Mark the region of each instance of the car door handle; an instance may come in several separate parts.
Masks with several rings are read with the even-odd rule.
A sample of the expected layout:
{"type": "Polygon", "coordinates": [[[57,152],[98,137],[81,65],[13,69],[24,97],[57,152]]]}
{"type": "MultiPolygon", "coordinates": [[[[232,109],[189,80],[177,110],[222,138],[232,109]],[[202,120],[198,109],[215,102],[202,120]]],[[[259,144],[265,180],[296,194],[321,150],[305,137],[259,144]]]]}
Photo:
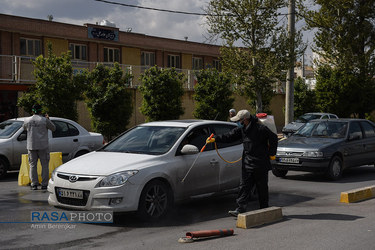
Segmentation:
{"type": "Polygon", "coordinates": [[[218,163],[219,162],[215,159],[212,159],[210,162],[211,165],[214,165],[218,163]]]}
{"type": "Polygon", "coordinates": [[[73,142],[78,142],[78,139],[73,139],[73,142]]]}

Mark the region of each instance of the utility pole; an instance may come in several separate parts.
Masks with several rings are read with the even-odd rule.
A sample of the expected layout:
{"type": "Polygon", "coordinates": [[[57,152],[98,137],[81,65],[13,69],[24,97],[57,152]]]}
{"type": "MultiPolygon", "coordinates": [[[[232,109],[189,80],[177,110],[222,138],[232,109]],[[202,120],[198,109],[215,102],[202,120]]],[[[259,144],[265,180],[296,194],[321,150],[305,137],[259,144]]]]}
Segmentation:
{"type": "Polygon", "coordinates": [[[293,121],[294,119],[294,76],[295,54],[294,47],[295,29],[295,0],[288,0],[288,35],[290,40],[289,55],[289,68],[287,72],[286,86],[285,117],[285,125],[293,121]]]}

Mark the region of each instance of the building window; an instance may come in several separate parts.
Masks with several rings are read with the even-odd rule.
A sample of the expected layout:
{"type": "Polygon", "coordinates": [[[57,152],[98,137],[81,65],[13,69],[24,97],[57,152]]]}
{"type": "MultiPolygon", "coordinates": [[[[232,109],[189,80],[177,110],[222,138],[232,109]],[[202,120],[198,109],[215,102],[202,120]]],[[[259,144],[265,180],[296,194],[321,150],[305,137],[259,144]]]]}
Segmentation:
{"type": "Polygon", "coordinates": [[[111,48],[104,48],[104,62],[120,62],[120,53],[119,49],[111,48]]]}
{"type": "Polygon", "coordinates": [[[77,60],[87,60],[87,47],[86,45],[76,44],[71,43],[70,45],[69,43],[69,49],[71,52],[72,59],[77,60]]]}
{"type": "Polygon", "coordinates": [[[167,65],[168,63],[167,67],[173,68],[171,67],[177,68],[181,68],[180,60],[180,56],[178,55],[168,55],[168,60],[167,65]]]}
{"type": "Polygon", "coordinates": [[[203,69],[203,60],[202,58],[194,57],[192,59],[192,69],[195,70],[199,70],[203,69]]]}
{"type": "Polygon", "coordinates": [[[141,66],[146,66],[151,67],[155,66],[155,53],[151,52],[141,52],[141,66]]]}
{"type": "Polygon", "coordinates": [[[213,60],[213,66],[216,70],[221,71],[222,69],[221,64],[219,60],[213,60]]]}
{"type": "Polygon", "coordinates": [[[35,39],[31,39],[21,38],[20,41],[20,54],[24,56],[39,56],[41,53],[41,40],[35,39]]]}

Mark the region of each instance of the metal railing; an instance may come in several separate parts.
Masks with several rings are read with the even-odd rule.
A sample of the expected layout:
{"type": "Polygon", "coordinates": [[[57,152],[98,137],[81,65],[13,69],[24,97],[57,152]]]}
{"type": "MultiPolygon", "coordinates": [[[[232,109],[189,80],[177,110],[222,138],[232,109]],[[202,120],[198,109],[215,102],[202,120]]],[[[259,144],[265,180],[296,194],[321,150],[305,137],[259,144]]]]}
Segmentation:
{"type": "MultiPolygon", "coordinates": [[[[31,57],[8,55],[0,55],[0,83],[25,84],[34,84],[36,80],[33,74],[34,68],[33,61],[35,61],[35,57],[31,57]]],[[[145,70],[149,68],[148,66],[143,66],[119,64],[122,70],[126,73],[130,73],[134,78],[128,83],[128,87],[132,88],[136,88],[141,85],[140,76],[145,70]]],[[[84,70],[93,70],[99,63],[109,67],[113,67],[114,63],[98,62],[91,62],[75,60],[72,60],[73,73],[78,74],[84,70]]],[[[183,69],[177,69],[178,72],[185,74],[186,79],[183,85],[184,89],[189,90],[193,90],[197,82],[196,73],[197,70],[183,69]]],[[[277,83],[274,87],[274,93],[285,93],[285,84],[281,83],[277,83]]]]}

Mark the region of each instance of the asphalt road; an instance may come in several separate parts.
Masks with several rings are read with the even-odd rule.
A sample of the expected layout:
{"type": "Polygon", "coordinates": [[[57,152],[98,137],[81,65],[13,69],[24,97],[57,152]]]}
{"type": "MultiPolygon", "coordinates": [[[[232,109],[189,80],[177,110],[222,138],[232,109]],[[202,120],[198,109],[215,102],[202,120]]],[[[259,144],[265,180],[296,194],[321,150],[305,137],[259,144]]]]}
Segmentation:
{"type": "MultiPolygon", "coordinates": [[[[283,217],[282,221],[249,229],[236,228],[236,219],[227,215],[227,210],[235,208],[235,194],[218,197],[212,197],[193,200],[176,206],[171,214],[163,221],[156,223],[149,223],[141,222],[131,213],[116,216],[113,224],[67,224],[63,227],[58,228],[57,224],[36,224],[30,222],[30,211],[63,211],[57,208],[49,206],[47,202],[48,193],[40,190],[32,191],[27,187],[19,187],[17,181],[17,173],[12,173],[5,179],[0,181],[0,249],[145,249],[280,249],[375,249],[375,199],[349,204],[339,202],[341,192],[363,187],[375,185],[375,166],[365,166],[345,172],[343,177],[340,181],[332,182],[327,180],[324,176],[307,173],[291,172],[283,179],[274,177],[270,172],[270,205],[282,207],[283,217]],[[202,230],[227,229],[234,229],[234,235],[220,238],[207,238],[196,240],[191,243],[179,243],[178,238],[185,236],[186,232],[202,230]]],[[[249,210],[256,210],[258,205],[256,199],[249,204],[249,210]]]]}

